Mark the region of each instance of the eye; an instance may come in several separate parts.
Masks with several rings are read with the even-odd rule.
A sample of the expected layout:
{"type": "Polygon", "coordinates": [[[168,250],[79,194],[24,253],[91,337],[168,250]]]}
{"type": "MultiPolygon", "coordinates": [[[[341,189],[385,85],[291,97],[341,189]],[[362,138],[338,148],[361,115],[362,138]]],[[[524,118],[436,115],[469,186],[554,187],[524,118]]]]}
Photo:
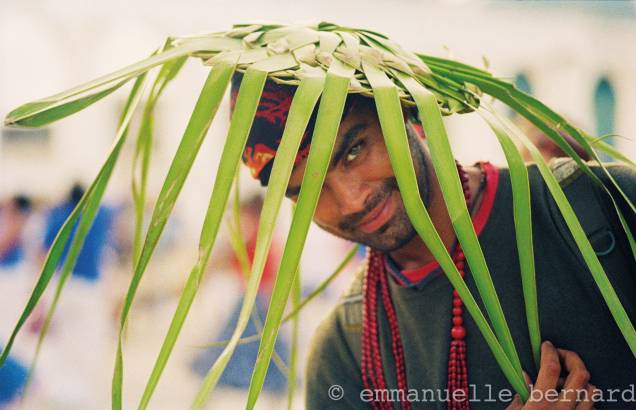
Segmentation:
{"type": "Polygon", "coordinates": [[[356,159],[356,157],[360,154],[362,147],[363,144],[360,142],[355,144],[355,145],[351,147],[346,156],[346,162],[350,162],[356,159]]]}

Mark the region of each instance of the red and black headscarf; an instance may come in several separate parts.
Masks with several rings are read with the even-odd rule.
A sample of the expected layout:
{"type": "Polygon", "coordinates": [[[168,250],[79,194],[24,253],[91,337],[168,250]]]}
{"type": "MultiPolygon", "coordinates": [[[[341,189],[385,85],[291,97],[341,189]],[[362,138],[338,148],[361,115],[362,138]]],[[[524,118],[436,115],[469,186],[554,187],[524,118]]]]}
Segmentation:
{"type": "MultiPolygon", "coordinates": [[[[274,158],[280,144],[293,97],[297,87],[277,83],[272,80],[268,79],[265,84],[243,154],[242,159],[250,170],[253,177],[260,180],[263,186],[268,184],[274,158]]],[[[304,135],[301,141],[295,164],[299,163],[308,155],[317,113],[317,109],[315,109],[310,119],[304,135]]],[[[347,115],[352,106],[358,106],[366,105],[375,110],[373,99],[356,94],[350,94],[347,99],[344,110],[343,117],[347,115]]],[[[230,107],[233,112],[243,74],[238,72],[232,77],[230,107]]],[[[423,135],[421,126],[412,113],[408,115],[410,124],[414,127],[417,134],[423,135]]]]}
{"type": "MultiPolygon", "coordinates": [[[[254,178],[259,179],[262,185],[267,185],[276,153],[280,144],[289,111],[296,87],[277,83],[268,79],[265,84],[263,91],[246,144],[242,158],[254,178]]],[[[312,115],[300,145],[299,151],[296,158],[296,165],[308,155],[316,114],[316,110],[312,115]]],[[[243,74],[237,72],[233,77],[231,87],[231,98],[230,107],[233,112],[243,74]]]]}

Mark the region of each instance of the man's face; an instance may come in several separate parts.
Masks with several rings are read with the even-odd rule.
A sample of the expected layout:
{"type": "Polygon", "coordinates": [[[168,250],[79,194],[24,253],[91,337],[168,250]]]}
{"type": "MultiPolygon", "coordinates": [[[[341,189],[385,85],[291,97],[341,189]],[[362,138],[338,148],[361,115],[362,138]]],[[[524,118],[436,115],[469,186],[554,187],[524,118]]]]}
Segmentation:
{"type": "MultiPolygon", "coordinates": [[[[339,237],[366,245],[386,253],[400,248],[412,239],[416,233],[406,213],[390,161],[376,113],[370,108],[364,107],[358,108],[354,106],[341,123],[335,145],[332,157],[313,220],[325,230],[339,237]]],[[[426,205],[428,201],[427,153],[418,138],[410,136],[409,141],[421,195],[426,205]]],[[[306,160],[294,167],[286,195],[296,201],[306,164],[306,160]]]]}

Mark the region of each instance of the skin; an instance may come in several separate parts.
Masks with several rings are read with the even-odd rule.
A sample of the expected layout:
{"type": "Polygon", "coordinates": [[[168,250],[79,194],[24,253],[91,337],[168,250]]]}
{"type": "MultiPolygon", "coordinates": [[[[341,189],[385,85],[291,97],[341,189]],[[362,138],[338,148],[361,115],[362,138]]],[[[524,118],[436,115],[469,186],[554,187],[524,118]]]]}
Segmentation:
{"type": "Polygon", "coordinates": [[[506,410],[516,410],[520,409],[529,410],[549,409],[562,410],[570,409],[583,410],[592,409],[594,404],[593,399],[596,387],[589,383],[590,374],[580,357],[574,352],[556,348],[548,340],[542,344],[540,369],[537,378],[536,383],[532,384],[530,378],[526,375],[526,381],[531,387],[531,394],[529,400],[524,404],[517,394],[506,410]],[[561,378],[562,373],[567,375],[561,378]],[[558,391],[558,396],[553,393],[558,391]]]}
{"type": "MultiPolygon", "coordinates": [[[[339,237],[366,245],[384,252],[388,252],[397,264],[404,269],[418,268],[434,259],[421,239],[416,233],[405,211],[390,162],[377,116],[367,107],[352,110],[342,121],[336,141],[333,156],[314,215],[314,222],[327,231],[339,237]],[[372,220],[388,197],[394,210],[391,218],[374,232],[365,232],[360,225],[368,219],[372,220]]],[[[421,196],[436,228],[446,246],[450,249],[455,239],[454,231],[437,182],[428,151],[422,140],[411,131],[409,139],[421,196]]],[[[295,202],[306,164],[305,160],[296,166],[291,175],[287,196],[295,202]]],[[[469,176],[469,184],[473,197],[479,186],[481,173],[478,167],[464,167],[469,176]]]]}
{"type": "MultiPolygon", "coordinates": [[[[369,107],[353,108],[342,121],[335,144],[333,157],[323,186],[314,217],[314,222],[327,231],[339,237],[366,245],[389,254],[401,269],[415,269],[435,260],[424,243],[416,233],[407,215],[399,192],[377,116],[369,107]],[[391,212],[382,211],[384,202],[391,212]],[[379,225],[375,220],[386,221],[379,225]]],[[[550,342],[543,342],[539,373],[533,389],[540,393],[555,389],[561,393],[557,400],[548,402],[544,394],[543,400],[530,400],[524,405],[518,396],[507,409],[591,409],[594,403],[589,400],[577,401],[576,390],[587,390],[591,398],[594,387],[589,382],[590,376],[583,362],[575,352],[555,348],[550,342]],[[566,375],[565,379],[560,378],[562,370],[566,375]]],[[[439,234],[448,249],[455,242],[455,234],[433,168],[428,150],[422,139],[417,136],[407,121],[412,157],[422,199],[439,234]]],[[[470,206],[478,210],[481,200],[478,194],[481,175],[480,168],[474,167],[463,167],[468,174],[471,197],[475,203],[470,206]]],[[[296,166],[292,173],[287,193],[288,198],[296,200],[306,165],[306,159],[296,166]]],[[[527,377],[528,385],[532,381],[527,377]]]]}
{"type": "Polygon", "coordinates": [[[23,233],[24,227],[28,218],[28,212],[22,211],[12,202],[9,202],[2,210],[1,216],[0,245],[0,256],[1,256],[10,251],[20,239],[23,233]]]}

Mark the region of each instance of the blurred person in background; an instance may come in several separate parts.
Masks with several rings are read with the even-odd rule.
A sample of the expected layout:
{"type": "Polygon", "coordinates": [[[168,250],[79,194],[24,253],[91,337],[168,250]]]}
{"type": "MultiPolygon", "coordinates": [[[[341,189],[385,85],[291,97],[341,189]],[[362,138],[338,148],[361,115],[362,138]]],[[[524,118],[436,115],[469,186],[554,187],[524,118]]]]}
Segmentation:
{"type": "MultiPolygon", "coordinates": [[[[24,297],[27,291],[28,274],[24,270],[26,259],[24,235],[25,229],[32,211],[32,201],[27,195],[19,194],[12,198],[0,210],[0,287],[3,295],[0,302],[0,310],[3,326],[0,330],[0,351],[3,347],[3,343],[9,336],[11,330],[10,326],[14,324],[20,312],[16,309],[22,306],[24,297]]],[[[0,408],[5,408],[18,397],[25,384],[27,376],[27,358],[18,351],[14,351],[5,364],[0,367],[0,408]]]]}
{"type": "MultiPolygon", "coordinates": [[[[514,121],[521,130],[527,135],[530,140],[539,150],[546,162],[549,162],[555,158],[569,157],[555,142],[548,137],[538,128],[523,117],[518,115],[514,117],[514,121]]],[[[575,139],[566,133],[561,132],[562,136],[566,141],[581,158],[582,160],[587,161],[591,159],[589,155],[575,139]]],[[[523,158],[527,162],[533,162],[533,159],[529,151],[523,146],[522,151],[523,158]]]]}
{"type": "MultiPolygon", "coordinates": [[[[110,301],[103,276],[105,250],[110,244],[111,239],[110,234],[113,221],[113,211],[105,206],[101,206],[86,237],[71,275],[66,284],[51,323],[48,335],[43,347],[36,377],[42,389],[43,397],[55,407],[90,409],[97,408],[99,403],[105,403],[108,399],[108,364],[107,353],[112,334],[110,301]]],[[[82,185],[74,184],[65,200],[48,210],[46,214],[41,256],[43,261],[59,231],[84,194],[82,185]]],[[[57,268],[62,268],[77,229],[76,224],[57,268]]]]}
{"type": "MultiPolygon", "coordinates": [[[[85,240],[73,271],[73,277],[95,283],[99,282],[103,268],[103,257],[104,251],[109,244],[109,236],[113,220],[113,212],[110,208],[103,206],[98,211],[91,228],[85,240]]],[[[47,253],[57,234],[70,214],[77,205],[84,194],[84,188],[79,184],[74,184],[65,200],[60,204],[52,208],[47,212],[44,235],[43,254],[47,253]]],[[[60,266],[63,264],[68,250],[68,245],[61,258],[60,266]]],[[[77,227],[75,227],[69,241],[71,242],[77,227]]]]}
{"type": "MultiPolygon", "coordinates": [[[[239,345],[229,362],[219,381],[219,385],[227,388],[245,390],[249,387],[252,372],[258,351],[258,339],[252,342],[239,345]]],[[[267,313],[267,302],[271,294],[280,258],[280,243],[274,239],[265,265],[256,303],[255,311],[243,335],[245,337],[256,335],[261,329],[267,313]]],[[[240,213],[241,219],[241,234],[244,239],[247,261],[250,266],[253,260],[256,244],[259,218],[263,203],[262,195],[255,195],[241,203],[240,213]]],[[[287,385],[286,378],[282,370],[286,365],[289,348],[285,335],[281,332],[277,340],[275,350],[283,362],[272,363],[268,370],[264,386],[264,391],[273,395],[282,395],[287,385]]],[[[223,346],[209,348],[196,357],[193,363],[193,370],[201,376],[205,376],[212,365],[223,350],[223,346]]],[[[225,256],[220,258],[231,261],[231,269],[244,288],[249,272],[245,272],[236,250],[227,248],[224,252],[225,256]]],[[[242,295],[240,295],[231,314],[216,340],[226,340],[230,339],[237,323],[243,301],[242,295]]]]}
{"type": "Polygon", "coordinates": [[[23,389],[27,379],[27,368],[25,364],[9,356],[7,360],[0,368],[0,409],[7,410],[17,403],[19,397],[23,389]]]}
{"type": "Polygon", "coordinates": [[[23,238],[25,227],[32,210],[32,203],[28,196],[20,194],[12,198],[7,205],[4,206],[0,212],[0,269],[4,269],[13,268],[25,260],[25,251],[23,238]]]}

